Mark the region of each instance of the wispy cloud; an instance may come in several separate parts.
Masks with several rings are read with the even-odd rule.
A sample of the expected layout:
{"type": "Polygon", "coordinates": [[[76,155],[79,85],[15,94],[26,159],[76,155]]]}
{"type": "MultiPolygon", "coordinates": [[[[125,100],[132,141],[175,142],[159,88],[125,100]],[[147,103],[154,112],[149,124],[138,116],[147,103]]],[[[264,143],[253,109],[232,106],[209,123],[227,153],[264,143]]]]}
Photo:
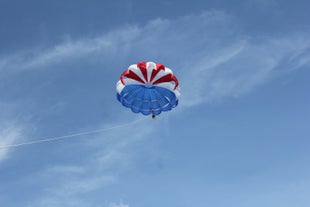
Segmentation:
{"type": "MultiPolygon", "coordinates": [[[[92,138],[91,142],[89,144],[93,152],[87,154],[87,163],[75,163],[71,165],[51,165],[36,174],[40,182],[49,183],[44,189],[45,193],[40,197],[30,203],[29,206],[51,206],[55,205],[68,206],[92,206],[95,204],[83,202],[83,196],[102,191],[118,181],[120,174],[129,169],[136,155],[135,152],[135,145],[146,138],[152,130],[152,128],[145,126],[136,128],[140,131],[136,135],[126,136],[131,130],[130,126],[122,128],[122,130],[113,130],[92,138]],[[54,180],[53,182],[49,182],[49,180],[54,180]],[[58,178],[57,180],[53,179],[56,177],[58,178]]],[[[119,204],[113,203],[110,205],[125,207],[126,205],[122,203],[119,204]]],[[[101,204],[96,203],[96,206],[101,206],[101,204]]]]}
{"type": "Polygon", "coordinates": [[[191,71],[183,82],[183,86],[185,94],[185,105],[190,106],[206,102],[209,103],[216,102],[226,97],[237,97],[272,79],[275,75],[283,74],[309,65],[310,55],[309,49],[310,47],[310,41],[302,34],[292,34],[282,37],[274,37],[254,38],[248,37],[238,41],[233,41],[228,46],[222,47],[219,43],[215,48],[209,48],[215,52],[212,54],[206,54],[205,58],[197,59],[190,67],[191,71]],[[188,79],[195,81],[186,81],[188,79]]]}
{"type": "MultiPolygon", "coordinates": [[[[19,140],[23,140],[20,138],[24,135],[23,131],[25,131],[15,122],[2,121],[4,120],[0,121],[0,148],[8,146],[14,143],[19,140]]],[[[0,162],[8,158],[9,149],[0,149],[0,162]]]]}
{"type": "Polygon", "coordinates": [[[0,63],[0,70],[13,70],[36,69],[41,69],[47,65],[60,63],[65,61],[65,62],[92,54],[100,54],[106,56],[117,55],[117,52],[125,47],[130,42],[141,35],[140,29],[134,26],[128,27],[120,29],[115,30],[104,35],[99,37],[93,38],[86,38],[78,40],[71,40],[70,38],[66,38],[66,41],[51,48],[32,48],[28,51],[19,52],[12,56],[6,57],[2,57],[0,63]]]}
{"type": "Polygon", "coordinates": [[[115,203],[112,203],[108,206],[111,207],[129,207],[129,205],[125,204],[121,201],[119,204],[115,203]]]}

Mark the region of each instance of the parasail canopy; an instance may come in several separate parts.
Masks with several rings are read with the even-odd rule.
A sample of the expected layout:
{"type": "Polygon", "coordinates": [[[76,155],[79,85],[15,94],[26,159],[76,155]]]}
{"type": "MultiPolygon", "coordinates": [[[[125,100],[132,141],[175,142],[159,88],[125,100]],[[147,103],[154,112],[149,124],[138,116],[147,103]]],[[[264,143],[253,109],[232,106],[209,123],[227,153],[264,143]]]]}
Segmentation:
{"type": "Polygon", "coordinates": [[[139,62],[139,63],[131,65],[128,69],[124,71],[120,77],[120,80],[116,83],[117,98],[122,104],[122,105],[131,109],[135,113],[141,113],[144,115],[148,115],[152,114],[152,116],[159,115],[163,111],[168,111],[177,106],[180,93],[178,86],[179,85],[178,80],[173,74],[172,70],[166,67],[162,64],[157,64],[153,62],[139,62]]]}

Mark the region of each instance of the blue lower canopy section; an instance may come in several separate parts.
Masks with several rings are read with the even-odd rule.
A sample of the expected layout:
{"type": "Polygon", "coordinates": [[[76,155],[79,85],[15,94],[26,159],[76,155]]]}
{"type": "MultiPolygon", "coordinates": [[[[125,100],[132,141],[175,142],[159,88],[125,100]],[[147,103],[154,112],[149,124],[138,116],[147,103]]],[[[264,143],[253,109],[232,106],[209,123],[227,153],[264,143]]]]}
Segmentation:
{"type": "Polygon", "coordinates": [[[124,88],[120,94],[117,93],[117,99],[126,107],[130,108],[135,113],[141,113],[145,115],[153,114],[158,115],[163,111],[168,111],[177,106],[178,105],[178,101],[174,93],[168,89],[156,86],[151,86],[153,87],[148,88],[143,85],[129,85],[124,87],[124,88]]]}

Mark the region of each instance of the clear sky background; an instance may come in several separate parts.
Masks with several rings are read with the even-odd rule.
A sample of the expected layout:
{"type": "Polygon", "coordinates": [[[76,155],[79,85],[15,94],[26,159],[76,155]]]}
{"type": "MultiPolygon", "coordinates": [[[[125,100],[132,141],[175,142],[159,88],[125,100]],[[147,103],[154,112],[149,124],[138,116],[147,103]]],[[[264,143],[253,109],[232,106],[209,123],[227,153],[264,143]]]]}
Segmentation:
{"type": "Polygon", "coordinates": [[[130,0],[126,1],[72,0],[57,1],[39,0],[18,1],[14,0],[0,0],[0,147],[41,139],[100,129],[111,129],[104,132],[51,142],[0,150],[0,207],[165,207],[310,207],[310,50],[309,1],[269,0],[257,0],[151,1],[130,0]],[[182,93],[178,107],[157,117],[155,121],[121,106],[116,99],[115,85],[121,73],[130,65],[140,61],[152,61],[163,64],[172,69],[179,80],[182,93]]]}

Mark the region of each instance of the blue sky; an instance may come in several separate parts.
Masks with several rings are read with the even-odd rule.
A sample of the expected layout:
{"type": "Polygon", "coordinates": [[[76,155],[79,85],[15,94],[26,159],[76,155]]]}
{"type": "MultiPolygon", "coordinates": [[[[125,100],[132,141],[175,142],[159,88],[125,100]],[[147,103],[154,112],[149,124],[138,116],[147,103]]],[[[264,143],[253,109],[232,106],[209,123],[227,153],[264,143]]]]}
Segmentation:
{"type": "Polygon", "coordinates": [[[229,207],[233,206],[244,207],[308,207],[310,203],[309,129],[310,117],[310,52],[309,1],[248,0],[224,1],[194,1],[190,3],[175,1],[69,1],[30,1],[0,0],[0,147],[41,139],[100,129],[111,129],[104,132],[51,142],[0,150],[0,206],[11,207],[56,207],[156,207],[160,206],[179,207],[229,207]],[[172,69],[179,80],[182,93],[178,107],[157,117],[155,121],[150,118],[135,114],[117,102],[115,87],[121,73],[130,65],[141,61],[152,61],[162,63],[172,69]]]}

